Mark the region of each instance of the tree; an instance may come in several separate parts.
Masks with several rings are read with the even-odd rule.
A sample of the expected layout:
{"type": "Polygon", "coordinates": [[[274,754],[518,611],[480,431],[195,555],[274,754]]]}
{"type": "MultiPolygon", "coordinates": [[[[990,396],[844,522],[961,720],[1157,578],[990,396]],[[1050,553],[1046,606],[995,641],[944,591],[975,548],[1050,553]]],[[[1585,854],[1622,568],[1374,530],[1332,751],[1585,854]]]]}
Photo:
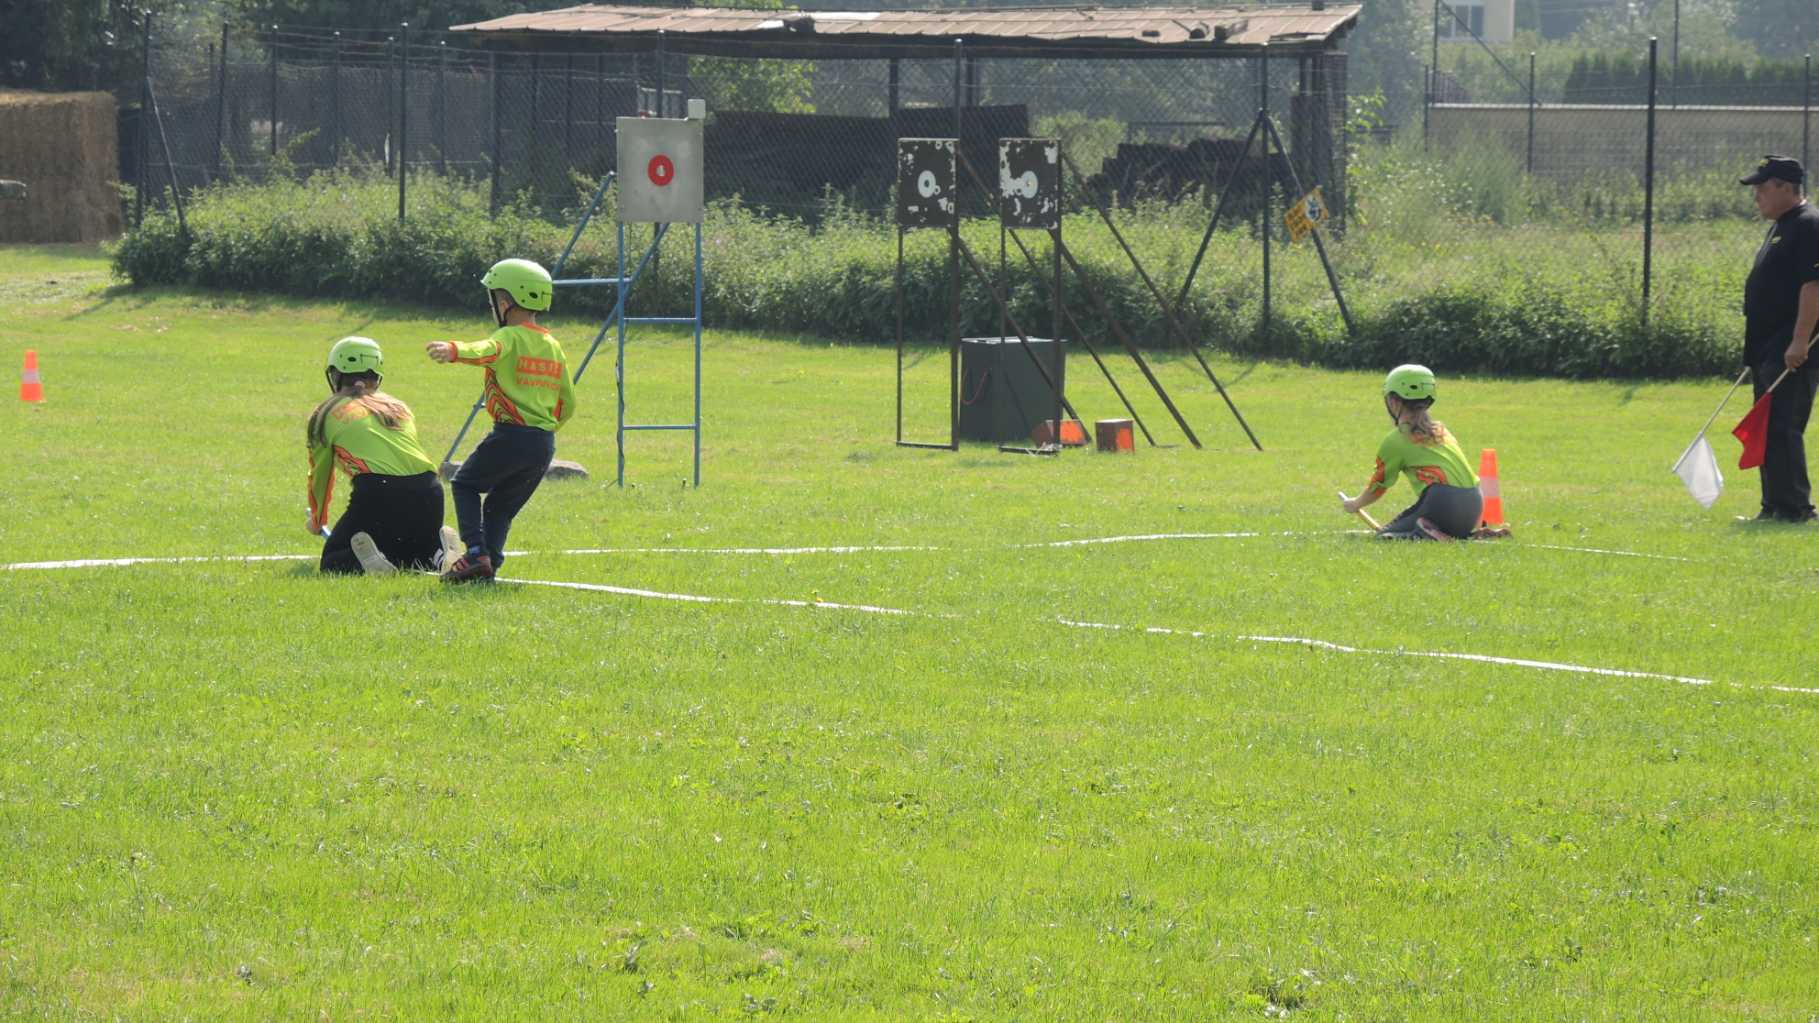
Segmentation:
{"type": "Polygon", "coordinates": [[[1819,17],[1815,16],[1814,0],[1736,0],[1736,17],[1733,30],[1737,36],[1755,43],[1763,56],[1789,58],[1798,58],[1810,52],[1819,39],[1819,17]]]}
{"type": "Polygon", "coordinates": [[[138,81],[143,54],[141,44],[142,8],[176,31],[188,32],[201,22],[196,5],[176,0],[91,0],[85,3],[68,0],[6,0],[0,3],[0,22],[6,29],[0,33],[0,85],[40,90],[125,89],[138,81]]]}
{"type": "Polygon", "coordinates": [[[1404,124],[1419,119],[1422,101],[1422,71],[1428,56],[1423,42],[1431,31],[1432,0],[1362,0],[1363,8],[1357,26],[1344,46],[1349,55],[1347,90],[1356,96],[1382,92],[1386,117],[1391,123],[1404,124]]]}

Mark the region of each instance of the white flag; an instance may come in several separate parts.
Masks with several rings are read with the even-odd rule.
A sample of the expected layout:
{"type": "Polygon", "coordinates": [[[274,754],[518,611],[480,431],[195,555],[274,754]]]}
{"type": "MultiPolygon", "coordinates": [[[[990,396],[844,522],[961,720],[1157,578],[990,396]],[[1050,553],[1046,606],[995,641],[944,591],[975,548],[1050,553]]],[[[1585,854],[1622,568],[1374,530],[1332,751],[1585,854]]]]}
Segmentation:
{"type": "Polygon", "coordinates": [[[1717,500],[1723,490],[1723,478],[1710,445],[1703,431],[1686,450],[1672,469],[1682,480],[1691,496],[1702,506],[1709,509],[1717,500]]]}

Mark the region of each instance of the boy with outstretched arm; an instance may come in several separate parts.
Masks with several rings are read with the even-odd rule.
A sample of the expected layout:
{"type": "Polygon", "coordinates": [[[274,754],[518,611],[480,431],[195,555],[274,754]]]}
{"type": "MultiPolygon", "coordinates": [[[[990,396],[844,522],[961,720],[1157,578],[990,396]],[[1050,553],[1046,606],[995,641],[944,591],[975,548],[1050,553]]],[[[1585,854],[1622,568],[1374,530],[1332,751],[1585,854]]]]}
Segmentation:
{"type": "Polygon", "coordinates": [[[505,543],[512,521],[538,487],[554,456],[554,433],[574,415],[575,397],[563,350],[551,333],[536,322],[536,313],[549,310],[554,292],[551,277],[543,267],[529,260],[509,259],[496,263],[482,279],[498,329],[486,339],[473,342],[435,341],[425,346],[430,359],[440,363],[464,363],[485,367],[484,404],[495,425],[451,480],[450,486],[465,554],[444,572],[446,582],[491,581],[503,561],[505,543]]]}

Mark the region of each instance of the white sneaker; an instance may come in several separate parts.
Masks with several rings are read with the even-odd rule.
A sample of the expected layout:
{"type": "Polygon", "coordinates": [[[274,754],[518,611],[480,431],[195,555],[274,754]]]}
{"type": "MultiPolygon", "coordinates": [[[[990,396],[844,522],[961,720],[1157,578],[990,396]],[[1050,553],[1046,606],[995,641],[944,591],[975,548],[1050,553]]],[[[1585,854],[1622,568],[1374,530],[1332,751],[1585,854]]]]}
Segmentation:
{"type": "Polygon", "coordinates": [[[440,548],[434,556],[434,568],[438,574],[449,571],[465,552],[465,547],[456,531],[451,527],[444,525],[439,529],[440,548]]]}
{"type": "Polygon", "coordinates": [[[349,546],[365,573],[371,575],[389,574],[396,571],[395,567],[377,548],[375,543],[367,532],[355,532],[349,539],[349,546]]]}

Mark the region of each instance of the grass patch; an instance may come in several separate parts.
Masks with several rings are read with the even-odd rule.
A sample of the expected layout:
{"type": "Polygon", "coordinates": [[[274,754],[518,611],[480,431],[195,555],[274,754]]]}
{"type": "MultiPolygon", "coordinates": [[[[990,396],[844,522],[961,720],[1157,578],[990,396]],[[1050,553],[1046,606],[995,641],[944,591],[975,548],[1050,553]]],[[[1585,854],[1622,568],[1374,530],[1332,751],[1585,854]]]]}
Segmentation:
{"type": "MultiPolygon", "coordinates": [[[[1819,810],[1811,785],[1819,698],[1768,687],[1812,685],[1791,647],[1744,638],[1743,615],[1812,600],[1804,530],[1733,526],[1729,513],[1754,511],[1754,480],[1737,473],[1716,512],[1698,510],[1666,469],[1719,393],[1710,385],[1443,378],[1439,413],[1470,446],[1497,446],[1517,539],[1492,545],[1383,545],[1349,534],[1331,491],[1364,478],[1382,422],[1376,375],[1219,359],[1215,363],[1268,449],[1253,453],[1191,360],[1160,356],[1161,372],[1210,446],[1042,459],[900,450],[890,445],[891,358],[875,350],[716,329],[708,334],[704,487],[690,490],[682,438],[635,438],[625,487],[551,483],[531,501],[510,546],[525,549],[918,544],[942,550],[840,555],[524,554],[504,574],[740,598],[868,602],[919,612],[895,617],[760,603],[684,604],[526,585],[452,592],[426,579],[321,579],[302,561],[2,573],[0,820],[9,870],[0,947],[0,1014],[39,1018],[300,1017],[1042,1019],[1801,1019],[1819,999],[1809,940],[1819,923],[1810,862],[1819,810]],[[1255,642],[1256,634],[1550,660],[1715,679],[1711,686],[1255,642]],[[1227,531],[1258,537],[1040,549],[1016,544],[1121,534],[1227,531]],[[1202,637],[1066,627],[1058,619],[1201,630],[1202,637]],[[1685,560],[1600,555],[1558,547],[1619,548],[1685,560]]],[[[418,341],[481,333],[478,316],[153,288],[61,295],[0,328],[0,357],[39,349],[49,402],[0,406],[6,559],[245,553],[304,555],[302,429],[329,341],[359,331],[388,345],[387,388],[410,402],[436,455],[475,396],[477,376],[418,358],[418,341]]],[[[685,339],[637,334],[626,389],[639,419],[686,407],[685,339]]],[[[559,451],[604,475],[613,464],[610,389],[591,372],[559,451]]],[[[910,375],[910,424],[936,429],[944,359],[931,352],[910,375]]],[[[1085,415],[1113,415],[1113,397],[1077,362],[1072,397],[1085,415]]],[[[587,321],[557,312],[554,329],[575,352],[587,321]]]]}

